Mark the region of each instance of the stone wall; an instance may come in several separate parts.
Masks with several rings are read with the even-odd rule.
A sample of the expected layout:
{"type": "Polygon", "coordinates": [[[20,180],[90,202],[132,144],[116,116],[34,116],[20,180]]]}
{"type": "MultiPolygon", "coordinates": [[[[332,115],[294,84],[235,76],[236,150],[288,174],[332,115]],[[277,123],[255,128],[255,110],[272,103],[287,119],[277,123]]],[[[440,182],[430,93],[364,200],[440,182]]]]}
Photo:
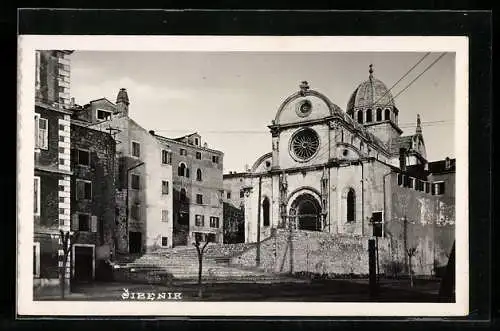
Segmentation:
{"type": "MultiPolygon", "coordinates": [[[[288,230],[277,230],[275,234],[261,242],[261,268],[267,271],[279,273],[300,272],[308,272],[312,273],[346,275],[350,274],[363,275],[368,275],[368,236],[335,235],[323,232],[293,230],[292,240],[290,246],[289,234],[288,230]],[[292,254],[292,260],[290,256],[290,250],[292,254]]],[[[239,266],[254,267],[257,247],[254,246],[242,254],[231,259],[231,263],[239,266]]],[[[390,260],[388,241],[380,238],[379,243],[380,261],[390,260]]]]}
{"type": "Polygon", "coordinates": [[[72,124],[71,127],[71,166],[74,175],[71,181],[71,213],[75,218],[78,213],[86,213],[97,217],[97,232],[94,234],[83,233],[78,239],[78,243],[93,244],[97,246],[103,246],[107,247],[108,251],[114,253],[115,217],[115,140],[107,133],[72,124]],[[87,180],[92,183],[92,195],[91,200],[77,200],[76,195],[77,191],[76,184],[77,179],[87,180]],[[90,165],[82,165],[78,164],[78,149],[89,151],[90,165]]]}

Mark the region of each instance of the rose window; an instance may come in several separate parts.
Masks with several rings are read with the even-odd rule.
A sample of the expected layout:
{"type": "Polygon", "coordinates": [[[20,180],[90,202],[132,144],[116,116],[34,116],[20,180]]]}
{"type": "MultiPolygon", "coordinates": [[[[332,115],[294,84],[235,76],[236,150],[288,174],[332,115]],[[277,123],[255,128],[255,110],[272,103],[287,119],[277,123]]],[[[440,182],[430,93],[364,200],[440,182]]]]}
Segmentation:
{"type": "Polygon", "coordinates": [[[293,136],[290,149],[294,156],[303,161],[307,160],[311,158],[315,155],[318,150],[319,144],[319,138],[317,134],[314,130],[310,129],[305,129],[298,132],[293,136]]]}

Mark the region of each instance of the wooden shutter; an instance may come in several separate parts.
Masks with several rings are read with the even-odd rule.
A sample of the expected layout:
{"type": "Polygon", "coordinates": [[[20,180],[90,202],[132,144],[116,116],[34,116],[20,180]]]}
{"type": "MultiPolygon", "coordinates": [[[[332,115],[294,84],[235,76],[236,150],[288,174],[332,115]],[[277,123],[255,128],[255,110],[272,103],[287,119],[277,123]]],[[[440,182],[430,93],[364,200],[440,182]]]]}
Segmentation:
{"type": "Polygon", "coordinates": [[[44,149],[48,149],[48,120],[43,118],[39,118],[38,125],[38,136],[39,148],[44,149]]]}
{"type": "Polygon", "coordinates": [[[81,181],[76,181],[76,199],[79,200],[83,199],[84,197],[85,183],[81,181]]]}
{"type": "Polygon", "coordinates": [[[91,217],[91,232],[97,232],[97,216],[93,215],[91,217]]]}
{"type": "Polygon", "coordinates": [[[76,213],[72,215],[71,228],[72,231],[78,231],[79,229],[79,220],[78,213],[77,215],[76,213]]]}
{"type": "Polygon", "coordinates": [[[37,114],[36,113],[34,117],[35,123],[35,148],[39,148],[39,115],[37,114]]]}

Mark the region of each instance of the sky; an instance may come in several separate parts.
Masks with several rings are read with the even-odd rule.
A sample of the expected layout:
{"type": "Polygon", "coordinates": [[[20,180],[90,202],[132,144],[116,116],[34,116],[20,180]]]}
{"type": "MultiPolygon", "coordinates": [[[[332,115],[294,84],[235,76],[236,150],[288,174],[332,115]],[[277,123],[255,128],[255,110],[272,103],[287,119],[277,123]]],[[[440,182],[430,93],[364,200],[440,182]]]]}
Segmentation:
{"type": "MultiPolygon", "coordinates": [[[[374,76],[383,81],[389,89],[427,53],[413,52],[351,52],[347,53],[333,52],[183,52],[165,51],[161,52],[127,51],[74,51],[71,60],[71,93],[77,104],[82,105],[104,96],[114,103],[120,88],[126,88],[130,99],[129,115],[147,130],[154,130],[161,135],[175,138],[191,132],[198,132],[209,147],[224,152],[224,172],[244,170],[246,166],[252,166],[256,159],[271,150],[271,135],[268,128],[282,102],[290,95],[298,91],[300,82],[307,79],[311,89],[324,94],[334,103],[345,111],[349,97],[359,84],[368,78],[368,65],[373,64],[374,76]]],[[[420,113],[428,160],[432,161],[455,156],[454,147],[455,53],[447,53],[395,99],[399,112],[399,123],[404,135],[415,133],[416,116],[420,113]]],[[[431,53],[390,91],[395,96],[427,68],[442,53],[431,53]]]]}

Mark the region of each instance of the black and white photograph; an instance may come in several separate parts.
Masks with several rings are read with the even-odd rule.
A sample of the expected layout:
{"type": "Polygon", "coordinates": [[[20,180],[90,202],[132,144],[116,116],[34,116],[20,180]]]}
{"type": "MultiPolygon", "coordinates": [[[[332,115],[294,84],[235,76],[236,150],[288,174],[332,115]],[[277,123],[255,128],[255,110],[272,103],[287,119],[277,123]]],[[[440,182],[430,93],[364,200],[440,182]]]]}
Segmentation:
{"type": "Polygon", "coordinates": [[[459,37],[189,37],[20,36],[20,160],[19,176],[20,190],[18,229],[18,309],[31,314],[162,315],[226,315],[344,315],[365,313],[403,315],[467,315],[468,240],[467,39],[459,37]]]}

